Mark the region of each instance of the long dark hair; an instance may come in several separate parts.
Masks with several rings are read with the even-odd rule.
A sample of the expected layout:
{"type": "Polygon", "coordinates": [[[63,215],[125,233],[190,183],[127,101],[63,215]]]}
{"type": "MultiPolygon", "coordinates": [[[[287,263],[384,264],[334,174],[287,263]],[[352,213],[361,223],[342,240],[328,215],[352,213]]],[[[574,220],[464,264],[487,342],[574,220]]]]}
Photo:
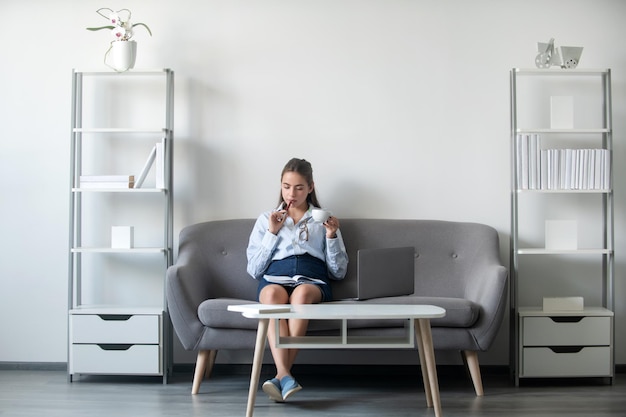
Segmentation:
{"type": "MultiPolygon", "coordinates": [[[[294,172],[300,174],[306,181],[310,187],[314,185],[313,176],[313,170],[311,164],[304,159],[291,158],[284,167],[281,173],[281,182],[285,173],[290,172],[294,172]]],[[[317,198],[315,188],[307,195],[307,203],[316,207],[321,207],[317,198]]],[[[279,195],[278,204],[285,203],[282,196],[282,190],[279,195]]]]}

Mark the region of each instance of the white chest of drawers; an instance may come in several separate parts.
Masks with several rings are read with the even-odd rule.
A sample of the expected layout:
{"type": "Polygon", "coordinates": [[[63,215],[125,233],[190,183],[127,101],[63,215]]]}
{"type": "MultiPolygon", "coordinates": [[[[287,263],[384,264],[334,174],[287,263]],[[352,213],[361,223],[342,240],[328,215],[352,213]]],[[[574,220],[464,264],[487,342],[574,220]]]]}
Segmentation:
{"type": "Polygon", "coordinates": [[[147,310],[125,311],[96,312],[89,310],[75,310],[70,313],[69,318],[70,339],[69,356],[70,375],[83,373],[90,374],[163,375],[163,336],[162,331],[163,311],[147,310]]]}
{"type": "Polygon", "coordinates": [[[605,308],[588,308],[582,311],[552,312],[535,309],[520,309],[518,318],[520,331],[520,354],[519,361],[520,377],[613,377],[614,372],[613,365],[612,325],[613,313],[605,308]]]}

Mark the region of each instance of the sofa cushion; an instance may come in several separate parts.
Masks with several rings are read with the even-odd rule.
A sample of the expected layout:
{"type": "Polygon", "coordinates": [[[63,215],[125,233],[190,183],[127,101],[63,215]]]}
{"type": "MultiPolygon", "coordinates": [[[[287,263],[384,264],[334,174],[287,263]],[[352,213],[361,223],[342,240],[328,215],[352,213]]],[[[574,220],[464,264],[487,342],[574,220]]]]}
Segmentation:
{"type": "MultiPolygon", "coordinates": [[[[368,304],[408,304],[412,305],[427,304],[439,306],[446,309],[446,317],[431,320],[432,327],[451,327],[466,328],[472,326],[476,321],[479,315],[479,306],[468,300],[456,298],[407,296],[398,296],[373,299],[363,301],[349,300],[335,301],[331,303],[346,304],[358,304],[366,308],[368,304]]],[[[217,299],[208,299],[201,303],[198,309],[198,317],[205,326],[216,328],[257,329],[257,321],[243,317],[240,313],[227,311],[228,305],[254,303],[254,301],[229,298],[219,298],[217,299]]],[[[348,328],[365,328],[402,327],[405,323],[401,320],[352,320],[348,322],[348,328]]],[[[309,331],[320,331],[338,329],[338,323],[334,321],[323,320],[310,322],[309,331]]]]}
{"type": "Polygon", "coordinates": [[[248,329],[257,329],[257,321],[252,319],[245,318],[241,313],[228,311],[227,306],[232,305],[249,304],[256,303],[256,301],[227,298],[218,298],[214,299],[208,299],[201,303],[198,308],[198,316],[203,325],[208,327],[219,328],[248,329]]]}

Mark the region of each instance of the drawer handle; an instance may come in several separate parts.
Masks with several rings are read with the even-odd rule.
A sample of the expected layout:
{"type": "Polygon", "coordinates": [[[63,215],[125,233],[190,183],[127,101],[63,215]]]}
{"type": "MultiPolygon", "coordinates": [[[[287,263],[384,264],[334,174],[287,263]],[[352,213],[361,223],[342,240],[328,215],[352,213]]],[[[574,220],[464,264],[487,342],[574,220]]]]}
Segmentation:
{"type": "Polygon", "coordinates": [[[549,347],[553,352],[558,354],[573,353],[579,353],[585,347],[583,346],[560,346],[556,347],[549,347]]]}
{"type": "Polygon", "coordinates": [[[128,350],[132,346],[134,346],[131,344],[98,344],[98,345],[102,350],[109,351],[124,351],[128,350]]]}
{"type": "Polygon", "coordinates": [[[559,317],[550,317],[550,318],[553,322],[560,323],[577,323],[583,320],[584,316],[563,316],[559,317]]]}
{"type": "Polygon", "coordinates": [[[109,321],[126,321],[128,320],[133,316],[131,315],[108,314],[100,314],[98,315],[102,320],[109,321]]]}

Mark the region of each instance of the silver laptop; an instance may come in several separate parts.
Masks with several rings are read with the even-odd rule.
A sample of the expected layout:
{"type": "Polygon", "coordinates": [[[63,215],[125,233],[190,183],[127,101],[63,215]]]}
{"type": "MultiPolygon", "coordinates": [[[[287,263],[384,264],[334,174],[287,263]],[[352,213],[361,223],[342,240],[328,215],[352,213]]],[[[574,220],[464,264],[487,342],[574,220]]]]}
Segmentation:
{"type": "Polygon", "coordinates": [[[357,299],[362,300],[383,297],[406,295],[414,293],[414,277],[415,247],[398,247],[391,248],[360,249],[357,253],[357,299]]]}

